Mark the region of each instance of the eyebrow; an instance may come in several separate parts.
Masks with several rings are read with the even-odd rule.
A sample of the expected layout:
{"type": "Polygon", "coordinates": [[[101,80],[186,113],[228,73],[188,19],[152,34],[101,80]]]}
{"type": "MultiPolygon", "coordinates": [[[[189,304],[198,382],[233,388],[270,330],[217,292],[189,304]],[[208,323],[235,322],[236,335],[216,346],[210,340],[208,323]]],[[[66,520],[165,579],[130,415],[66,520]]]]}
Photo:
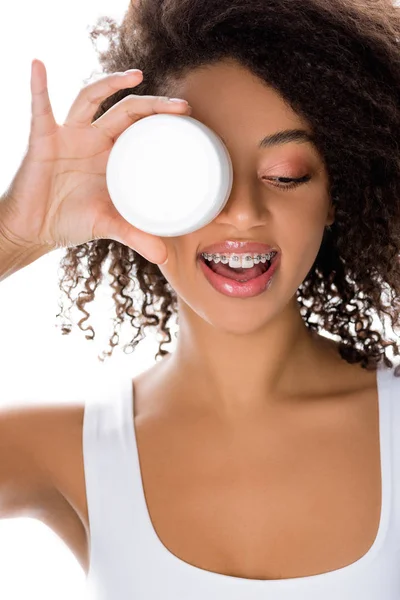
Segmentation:
{"type": "MultiPolygon", "coordinates": [[[[300,144],[310,143],[318,150],[316,140],[314,136],[305,130],[299,129],[289,129],[276,132],[275,133],[265,137],[259,142],[258,149],[263,149],[295,142],[295,143],[300,144]]],[[[226,146],[227,144],[223,136],[219,136],[226,146]]]]}
{"type": "Polygon", "coordinates": [[[259,142],[259,148],[261,149],[273,147],[273,146],[287,144],[293,142],[298,143],[296,144],[310,143],[316,146],[316,144],[314,136],[306,131],[301,129],[290,129],[288,130],[279,131],[275,133],[265,137],[259,142]]]}

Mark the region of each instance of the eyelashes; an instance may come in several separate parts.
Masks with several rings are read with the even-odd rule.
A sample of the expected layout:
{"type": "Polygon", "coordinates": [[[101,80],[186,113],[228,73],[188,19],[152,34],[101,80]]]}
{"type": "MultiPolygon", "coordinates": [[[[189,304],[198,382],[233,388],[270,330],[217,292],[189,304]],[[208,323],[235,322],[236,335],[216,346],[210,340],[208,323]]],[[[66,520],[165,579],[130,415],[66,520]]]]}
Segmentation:
{"type": "Polygon", "coordinates": [[[285,183],[290,183],[287,185],[274,185],[272,186],[285,191],[295,188],[305,183],[307,183],[313,178],[309,175],[306,175],[301,178],[297,178],[275,177],[263,177],[263,179],[268,180],[279,180],[285,183]]]}

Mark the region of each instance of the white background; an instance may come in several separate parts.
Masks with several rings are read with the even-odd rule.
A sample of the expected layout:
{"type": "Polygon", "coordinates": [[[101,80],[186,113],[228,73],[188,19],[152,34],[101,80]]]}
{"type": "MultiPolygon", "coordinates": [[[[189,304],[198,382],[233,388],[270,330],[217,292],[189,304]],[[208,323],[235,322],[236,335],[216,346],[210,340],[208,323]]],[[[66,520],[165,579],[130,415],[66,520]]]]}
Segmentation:
{"type": "MultiPolygon", "coordinates": [[[[88,341],[76,325],[68,336],[63,336],[56,325],[61,323],[55,316],[59,311],[58,265],[65,251],[60,250],[43,257],[0,283],[0,407],[5,405],[71,402],[95,381],[97,369],[102,367],[96,357],[109,346],[107,342],[112,332],[113,302],[108,289],[100,290],[95,300],[86,307],[91,315],[90,322],[96,333],[95,341],[88,341]]],[[[65,2],[21,0],[17,2],[4,2],[1,6],[2,32],[0,38],[1,84],[0,105],[0,194],[5,191],[18,168],[28,142],[31,112],[30,80],[31,60],[38,57],[47,67],[49,93],[57,122],[63,122],[74,99],[87,78],[101,69],[87,31],[99,16],[108,15],[120,21],[129,5],[129,0],[69,0],[65,2]]],[[[29,518],[13,518],[0,520],[0,598],[7,600],[67,600],[84,598],[85,574],[75,557],[63,541],[49,528],[40,521],[29,518]]],[[[120,346],[114,349],[114,357],[108,360],[109,369],[123,370],[125,377],[132,376],[153,365],[158,346],[154,336],[148,334],[133,354],[124,355],[120,346]]],[[[134,330],[129,327],[121,329],[121,345],[128,343],[134,330]]],[[[76,312],[71,314],[76,322],[82,313],[76,312]]]]}
{"type": "MultiPolygon", "coordinates": [[[[71,402],[95,381],[97,368],[102,368],[96,357],[105,349],[112,330],[113,302],[107,289],[99,290],[93,303],[89,304],[90,321],[96,332],[96,340],[89,342],[77,327],[67,336],[62,336],[57,326],[56,315],[59,311],[58,264],[64,252],[60,250],[42,258],[0,283],[0,407],[5,405],[71,402]]],[[[65,118],[70,106],[86,79],[100,69],[94,49],[89,39],[88,27],[94,24],[98,16],[108,15],[121,20],[130,0],[70,0],[62,3],[45,0],[4,2],[1,9],[2,27],[0,38],[1,84],[0,107],[0,193],[7,188],[22,159],[29,136],[31,103],[30,90],[31,59],[40,58],[47,67],[49,91],[56,119],[60,124],[65,118]]],[[[79,600],[85,597],[85,575],[77,560],[62,540],[40,521],[26,518],[15,518],[0,521],[0,598],[7,600],[55,600],[79,600]]],[[[109,366],[116,369],[116,378],[121,368],[125,376],[134,376],[153,364],[158,345],[154,337],[148,335],[134,355],[125,355],[118,347],[114,351],[114,357],[107,362],[109,366]]],[[[131,333],[130,327],[126,334],[120,341],[128,343],[131,333]]]]}

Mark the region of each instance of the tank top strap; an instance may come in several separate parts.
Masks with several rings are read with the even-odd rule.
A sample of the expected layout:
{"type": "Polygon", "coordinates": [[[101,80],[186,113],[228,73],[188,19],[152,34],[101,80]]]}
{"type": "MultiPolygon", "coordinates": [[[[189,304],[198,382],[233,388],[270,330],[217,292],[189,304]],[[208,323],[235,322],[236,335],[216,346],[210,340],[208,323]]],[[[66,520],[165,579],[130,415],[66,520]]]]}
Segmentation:
{"type": "Polygon", "coordinates": [[[391,497],[391,529],[393,534],[400,540],[400,378],[394,375],[395,368],[381,372],[381,410],[388,412],[387,436],[390,442],[390,447],[387,454],[390,458],[391,482],[392,482],[391,497]]]}
{"type": "MultiPolygon", "coordinates": [[[[113,372],[106,370],[96,380],[95,390],[85,402],[83,425],[83,456],[89,523],[89,571],[87,577],[87,591],[90,598],[102,599],[108,581],[113,583],[112,593],[105,598],[123,598],[127,589],[132,589],[133,583],[130,579],[133,565],[138,568],[146,554],[146,529],[148,525],[143,505],[139,464],[135,440],[133,421],[133,389],[132,378],[125,373],[113,372]],[[117,581],[120,588],[120,594],[115,587],[117,581]]],[[[152,539],[149,538],[149,554],[152,539]]]]}

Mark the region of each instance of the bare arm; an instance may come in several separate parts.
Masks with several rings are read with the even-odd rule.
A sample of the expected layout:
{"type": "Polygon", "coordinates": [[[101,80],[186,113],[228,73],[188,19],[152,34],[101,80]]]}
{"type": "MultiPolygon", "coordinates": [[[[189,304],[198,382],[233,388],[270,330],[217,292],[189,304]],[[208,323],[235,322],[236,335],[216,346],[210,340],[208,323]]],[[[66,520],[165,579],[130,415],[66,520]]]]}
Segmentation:
{"type": "Polygon", "coordinates": [[[72,463],[71,454],[82,427],[83,411],[82,406],[70,406],[41,404],[33,406],[4,407],[0,408],[0,519],[26,515],[28,516],[43,515],[51,508],[64,485],[64,477],[67,481],[71,473],[62,461],[63,455],[68,454],[68,460],[72,463]]]}
{"type": "Polygon", "coordinates": [[[5,202],[6,197],[4,194],[0,199],[0,282],[19,270],[32,263],[39,258],[50,252],[53,249],[44,245],[37,245],[25,243],[24,241],[15,239],[5,226],[1,209],[5,202]]]}
{"type": "Polygon", "coordinates": [[[82,456],[82,434],[84,405],[79,403],[75,405],[45,404],[32,406],[4,407],[0,409],[0,520],[18,517],[28,517],[36,519],[47,525],[66,543],[87,574],[89,567],[89,546],[86,528],[88,521],[86,498],[84,491],[84,470],[82,456]]]}
{"type": "Polygon", "coordinates": [[[50,479],[39,459],[37,435],[33,429],[32,409],[4,409],[0,409],[0,519],[26,515],[33,516],[40,507],[50,488],[50,479]]]}
{"type": "Polygon", "coordinates": [[[21,248],[11,244],[4,238],[0,234],[0,282],[24,267],[27,266],[50,251],[43,247],[21,248]]]}

